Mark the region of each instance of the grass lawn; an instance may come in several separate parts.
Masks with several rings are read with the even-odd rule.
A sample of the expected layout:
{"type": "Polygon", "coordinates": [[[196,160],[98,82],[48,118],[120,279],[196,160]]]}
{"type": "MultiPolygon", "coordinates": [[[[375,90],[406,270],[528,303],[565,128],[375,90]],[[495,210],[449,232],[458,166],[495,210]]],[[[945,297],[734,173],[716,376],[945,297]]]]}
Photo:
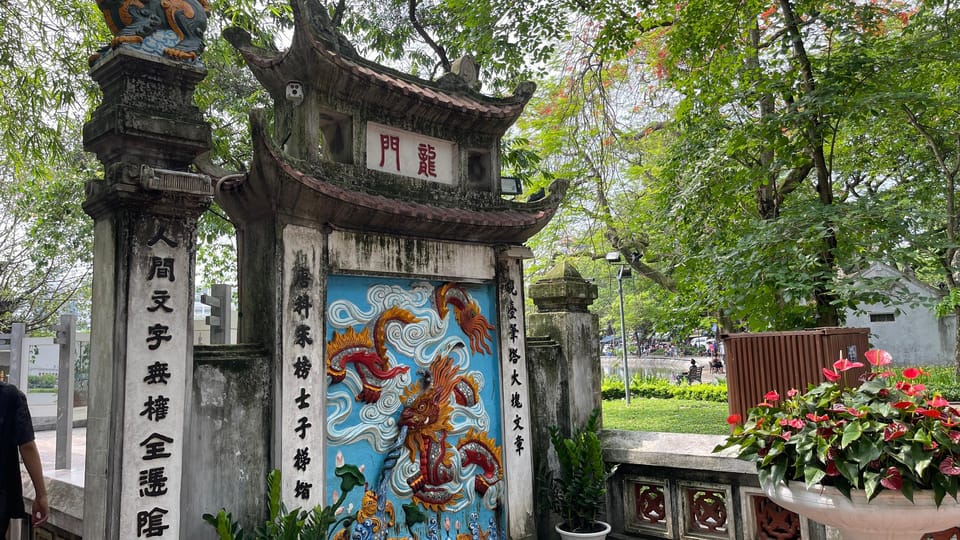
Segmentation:
{"type": "Polygon", "coordinates": [[[726,422],[729,412],[727,403],[692,400],[641,398],[632,398],[629,409],[623,399],[602,401],[603,428],[620,430],[724,435],[729,434],[729,427],[726,422]]]}

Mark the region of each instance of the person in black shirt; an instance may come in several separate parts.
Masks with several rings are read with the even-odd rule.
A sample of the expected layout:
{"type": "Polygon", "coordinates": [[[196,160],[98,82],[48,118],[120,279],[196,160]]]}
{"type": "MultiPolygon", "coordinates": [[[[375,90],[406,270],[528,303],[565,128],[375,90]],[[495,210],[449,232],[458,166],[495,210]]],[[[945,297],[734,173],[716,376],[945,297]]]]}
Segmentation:
{"type": "Polygon", "coordinates": [[[19,464],[21,456],[35,490],[35,495],[30,516],[34,525],[41,525],[47,521],[49,511],[39,452],[35,441],[32,422],[25,395],[12,385],[0,381],[0,540],[5,537],[11,519],[21,519],[27,516],[24,509],[20,468],[19,464]]]}

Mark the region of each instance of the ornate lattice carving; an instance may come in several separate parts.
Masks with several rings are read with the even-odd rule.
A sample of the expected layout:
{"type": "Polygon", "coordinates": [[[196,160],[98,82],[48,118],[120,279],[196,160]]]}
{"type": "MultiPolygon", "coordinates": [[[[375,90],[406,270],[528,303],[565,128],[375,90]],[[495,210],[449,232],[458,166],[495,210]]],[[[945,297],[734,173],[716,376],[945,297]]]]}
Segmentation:
{"type": "Polygon", "coordinates": [[[760,540],[799,540],[801,536],[800,519],[799,515],[782,507],[765,497],[758,496],[753,498],[753,504],[757,527],[757,535],[760,540]]]}
{"type": "Polygon", "coordinates": [[[665,495],[663,486],[658,485],[635,483],[634,488],[636,518],[639,523],[648,524],[664,524],[667,518],[665,503],[665,495]]]}
{"type": "Polygon", "coordinates": [[[688,513],[687,527],[689,531],[727,536],[728,528],[728,515],[726,505],[726,497],[724,492],[694,488],[686,490],[687,508],[688,513]]]}

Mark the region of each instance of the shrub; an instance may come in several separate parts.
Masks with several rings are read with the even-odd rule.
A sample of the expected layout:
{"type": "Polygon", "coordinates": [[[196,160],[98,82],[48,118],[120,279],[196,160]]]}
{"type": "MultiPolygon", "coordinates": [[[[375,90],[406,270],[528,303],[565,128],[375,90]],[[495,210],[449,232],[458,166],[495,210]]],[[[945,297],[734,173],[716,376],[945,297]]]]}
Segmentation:
{"type": "MultiPolygon", "coordinates": [[[[708,383],[689,385],[678,385],[665,379],[638,378],[633,379],[631,386],[631,397],[637,397],[667,399],[678,398],[682,399],[721,402],[727,402],[727,387],[725,383],[712,384],[708,383]]],[[[601,396],[603,400],[624,399],[624,386],[622,381],[614,377],[605,377],[601,384],[601,396]]]]}

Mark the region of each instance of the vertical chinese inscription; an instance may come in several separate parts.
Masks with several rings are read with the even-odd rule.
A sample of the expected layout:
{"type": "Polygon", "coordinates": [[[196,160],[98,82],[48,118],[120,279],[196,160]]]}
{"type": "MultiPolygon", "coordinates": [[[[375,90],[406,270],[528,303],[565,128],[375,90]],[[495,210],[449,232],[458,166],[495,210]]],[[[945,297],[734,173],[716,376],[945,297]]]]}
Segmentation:
{"type": "Polygon", "coordinates": [[[501,376],[504,440],[504,454],[507,483],[507,497],[510,502],[509,538],[533,536],[533,522],[523,518],[533,514],[533,490],[531,436],[530,391],[527,371],[522,286],[522,259],[502,255],[497,264],[499,310],[501,325],[501,376]]]}
{"type": "Polygon", "coordinates": [[[121,525],[121,538],[178,538],[180,526],[179,511],[183,457],[182,440],[186,400],[187,360],[190,350],[188,317],[192,312],[190,285],[191,255],[182,224],[157,219],[144,219],[138,226],[132,250],[128,307],[128,329],[126,359],[121,525]]]}
{"type": "Polygon", "coordinates": [[[282,402],[283,428],[281,450],[282,497],[288,507],[311,508],[322,501],[322,420],[320,415],[323,411],[321,377],[323,370],[322,361],[323,334],[320,317],[323,301],[320,291],[316,246],[321,244],[314,236],[315,231],[289,225],[285,230],[285,245],[283,321],[283,379],[282,402]]]}
{"type": "Polygon", "coordinates": [[[522,349],[524,345],[521,328],[522,322],[518,306],[520,304],[519,275],[512,267],[520,264],[520,260],[501,263],[501,298],[503,302],[503,319],[507,323],[506,336],[506,387],[505,396],[507,413],[512,422],[512,446],[517,455],[523,455],[528,446],[526,428],[528,422],[524,408],[527,394],[526,383],[526,372],[522,349]]]}

